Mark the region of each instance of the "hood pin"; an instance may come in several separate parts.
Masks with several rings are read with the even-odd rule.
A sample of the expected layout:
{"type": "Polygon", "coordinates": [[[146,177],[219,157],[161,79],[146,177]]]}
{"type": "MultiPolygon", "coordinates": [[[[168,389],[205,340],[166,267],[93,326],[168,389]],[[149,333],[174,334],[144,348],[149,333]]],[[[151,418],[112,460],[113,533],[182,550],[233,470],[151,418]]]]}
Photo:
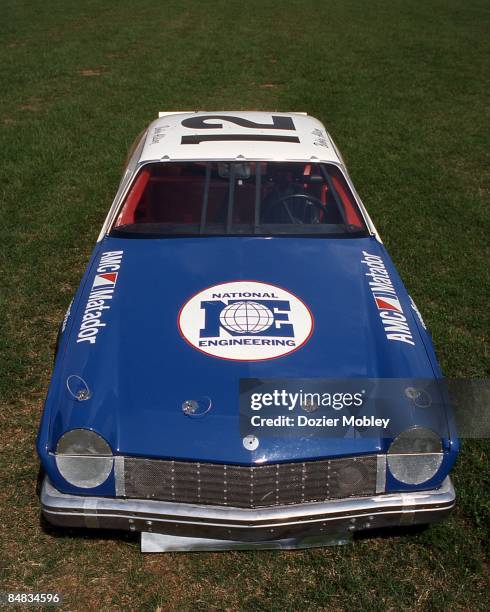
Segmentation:
{"type": "Polygon", "coordinates": [[[257,449],[259,445],[259,441],[257,437],[253,435],[248,435],[243,438],[243,444],[244,448],[250,451],[253,451],[257,449]]]}
{"type": "Polygon", "coordinates": [[[204,397],[197,400],[189,399],[184,401],[181,406],[183,414],[190,417],[201,417],[207,414],[211,410],[212,406],[211,398],[204,397]]]}
{"type": "Polygon", "coordinates": [[[67,390],[74,399],[78,401],[85,401],[91,398],[91,392],[85,380],[81,377],[77,375],[70,375],[66,381],[67,390]]]}

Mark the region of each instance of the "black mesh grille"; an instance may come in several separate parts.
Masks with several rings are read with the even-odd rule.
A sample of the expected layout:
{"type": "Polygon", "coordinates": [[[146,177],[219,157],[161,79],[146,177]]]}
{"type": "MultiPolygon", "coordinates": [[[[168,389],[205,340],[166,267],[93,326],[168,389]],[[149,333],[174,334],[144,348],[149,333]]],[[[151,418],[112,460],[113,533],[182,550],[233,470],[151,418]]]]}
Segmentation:
{"type": "Polygon", "coordinates": [[[334,459],[296,463],[287,463],[248,467],[205,463],[125,458],[124,471],[125,496],[129,498],[144,498],[188,503],[250,508],[303,503],[357,496],[367,496],[376,494],[376,475],[377,457],[369,456],[334,459]]]}

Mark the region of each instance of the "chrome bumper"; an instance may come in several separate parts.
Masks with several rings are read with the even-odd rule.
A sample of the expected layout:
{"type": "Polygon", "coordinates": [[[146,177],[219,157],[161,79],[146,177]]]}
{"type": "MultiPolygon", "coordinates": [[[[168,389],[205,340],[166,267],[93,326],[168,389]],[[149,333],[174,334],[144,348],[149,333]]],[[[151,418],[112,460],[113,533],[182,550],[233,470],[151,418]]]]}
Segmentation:
{"type": "Polygon", "coordinates": [[[349,536],[354,532],[389,527],[431,523],[439,521],[450,513],[455,504],[455,491],[448,476],[437,490],[377,495],[369,498],[352,498],[323,502],[255,509],[243,509],[148,500],[139,500],[68,495],[60,492],[45,478],[41,492],[42,513],[49,522],[57,526],[115,529],[162,534],[178,537],[208,539],[248,543],[317,539],[332,534],[349,536]]]}

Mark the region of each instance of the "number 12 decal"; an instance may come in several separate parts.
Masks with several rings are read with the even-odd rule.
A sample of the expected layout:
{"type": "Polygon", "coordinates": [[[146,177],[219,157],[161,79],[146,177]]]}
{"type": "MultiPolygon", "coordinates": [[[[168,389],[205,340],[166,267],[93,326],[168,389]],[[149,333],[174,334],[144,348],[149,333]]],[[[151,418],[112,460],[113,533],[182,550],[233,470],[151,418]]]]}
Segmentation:
{"type": "MultiPolygon", "coordinates": [[[[257,123],[241,117],[224,115],[205,115],[203,116],[193,116],[182,121],[182,126],[192,129],[198,130],[205,129],[223,129],[223,123],[207,124],[207,120],[216,119],[233,123],[243,128],[256,129],[281,130],[295,130],[295,126],[291,117],[275,115],[272,116],[272,123],[257,123]]],[[[214,134],[212,135],[196,135],[182,136],[181,144],[197,144],[208,141],[264,141],[287,142],[300,143],[299,138],[294,136],[288,136],[257,134],[258,135],[248,134],[214,134]]]]}

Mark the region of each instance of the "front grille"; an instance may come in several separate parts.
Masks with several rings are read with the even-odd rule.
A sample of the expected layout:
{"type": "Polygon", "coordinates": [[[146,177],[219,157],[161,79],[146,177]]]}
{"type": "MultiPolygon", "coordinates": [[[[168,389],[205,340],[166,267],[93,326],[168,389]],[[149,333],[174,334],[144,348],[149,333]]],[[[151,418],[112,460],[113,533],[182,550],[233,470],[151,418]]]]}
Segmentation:
{"type": "Polygon", "coordinates": [[[376,478],[377,456],[365,456],[293,463],[285,463],[247,467],[231,465],[146,459],[128,457],[124,458],[124,495],[129,498],[143,498],[186,503],[249,508],[263,507],[321,501],[356,496],[368,496],[376,494],[376,478]]]}

